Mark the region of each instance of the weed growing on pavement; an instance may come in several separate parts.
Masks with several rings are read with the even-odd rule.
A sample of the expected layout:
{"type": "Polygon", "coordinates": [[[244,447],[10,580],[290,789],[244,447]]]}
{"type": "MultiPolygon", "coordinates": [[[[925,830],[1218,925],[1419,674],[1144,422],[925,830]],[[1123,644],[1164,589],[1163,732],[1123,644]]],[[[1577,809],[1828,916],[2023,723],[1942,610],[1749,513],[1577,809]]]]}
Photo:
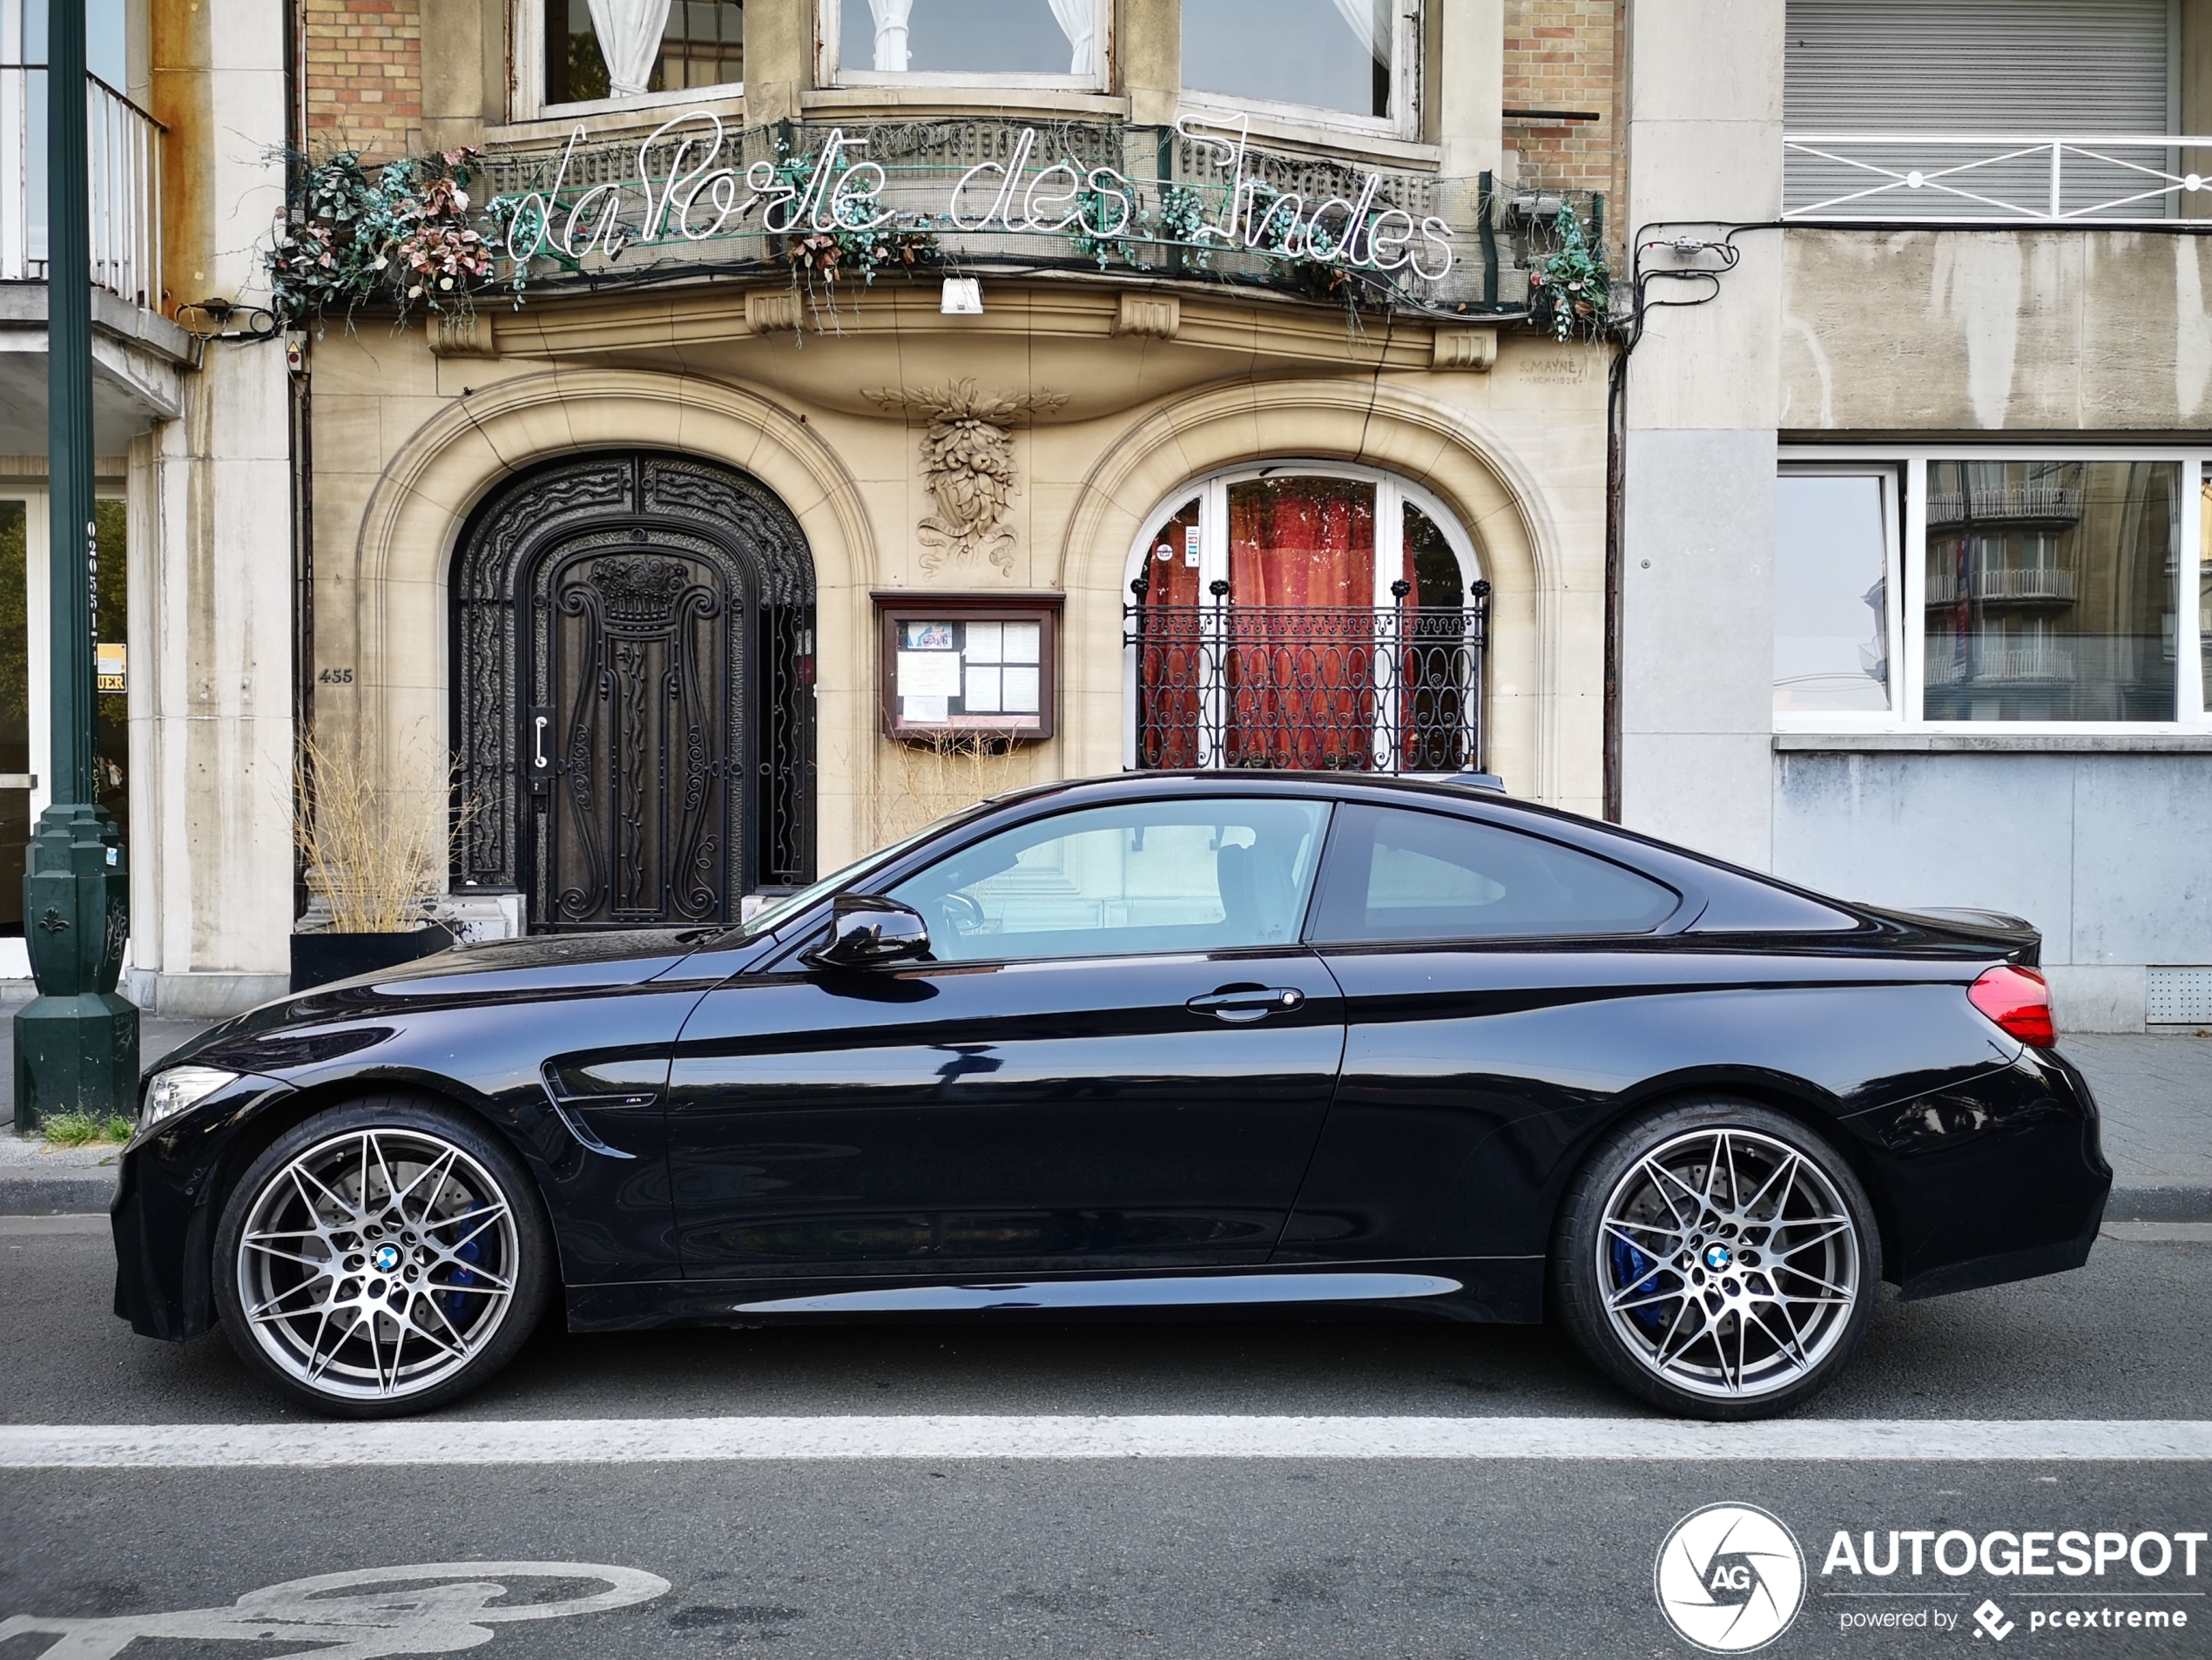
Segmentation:
{"type": "Polygon", "coordinates": [[[83,1113],[65,1113],[46,1118],[40,1126],[50,1145],[71,1149],[105,1143],[123,1144],[129,1140],[135,1128],[131,1118],[118,1115],[100,1117],[83,1113]]]}

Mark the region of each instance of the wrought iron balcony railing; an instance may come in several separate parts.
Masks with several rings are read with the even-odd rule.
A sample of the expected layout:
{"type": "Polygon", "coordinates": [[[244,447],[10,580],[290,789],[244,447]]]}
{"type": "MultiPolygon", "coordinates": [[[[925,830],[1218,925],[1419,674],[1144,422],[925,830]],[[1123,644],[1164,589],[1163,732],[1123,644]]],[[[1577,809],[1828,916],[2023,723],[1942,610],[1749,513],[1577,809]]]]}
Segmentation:
{"type": "MultiPolygon", "coordinates": [[[[158,308],[160,303],[162,125],[99,78],[87,76],[92,282],[138,306],[158,308]]],[[[47,186],[44,65],[0,65],[0,280],[44,280],[47,272],[47,186]]]]}
{"type": "Polygon", "coordinates": [[[1218,582],[1211,604],[1149,604],[1149,584],[1142,577],[1130,584],[1135,602],[1124,607],[1125,638],[1134,683],[1132,765],[1138,769],[1231,768],[1421,773],[1481,771],[1481,704],[1490,584],[1475,582],[1464,606],[1405,604],[1411,585],[1397,583],[1401,604],[1378,607],[1254,606],[1234,604],[1218,582]]]}
{"type": "MultiPolygon", "coordinates": [[[[1895,134],[1791,134],[1784,137],[1784,219],[1811,222],[1866,220],[2100,226],[2163,221],[2186,215],[2192,199],[2212,190],[2212,138],[2152,134],[1992,135],[1952,132],[1895,134]]],[[[2204,198],[2198,211],[2212,213],[2212,198],[2204,198]]]]}

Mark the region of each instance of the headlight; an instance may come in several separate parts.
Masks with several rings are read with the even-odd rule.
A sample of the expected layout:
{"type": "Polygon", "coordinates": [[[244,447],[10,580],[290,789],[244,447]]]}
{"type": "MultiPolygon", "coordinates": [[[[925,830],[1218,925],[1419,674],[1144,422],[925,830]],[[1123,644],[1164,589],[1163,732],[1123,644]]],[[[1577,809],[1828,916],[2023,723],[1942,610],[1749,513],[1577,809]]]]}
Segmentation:
{"type": "Polygon", "coordinates": [[[141,1134],[200,1102],[241,1075],[213,1068],[185,1064],[157,1073],[147,1087],[137,1128],[141,1134]]]}

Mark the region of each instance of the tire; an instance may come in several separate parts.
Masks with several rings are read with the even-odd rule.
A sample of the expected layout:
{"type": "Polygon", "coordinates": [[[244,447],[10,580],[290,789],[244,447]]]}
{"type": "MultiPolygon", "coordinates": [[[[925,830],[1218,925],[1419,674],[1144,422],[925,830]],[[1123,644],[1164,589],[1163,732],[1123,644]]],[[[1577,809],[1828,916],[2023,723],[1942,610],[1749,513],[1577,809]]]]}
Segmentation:
{"type": "Polygon", "coordinates": [[[1851,1359],[1871,1317],[1881,1272],[1878,1229],[1864,1188],[1841,1154],[1821,1137],[1786,1115],[1747,1102],[1711,1097],[1675,1103],[1617,1128],[1594,1151],[1568,1189],[1557,1221],[1550,1265],[1554,1309],[1588,1357],[1624,1388],[1671,1414],[1720,1422],[1780,1414],[1824,1388],[1851,1359]]]}
{"type": "Polygon", "coordinates": [[[536,1188],[514,1153],[479,1122],[428,1097],[395,1092],[325,1110],[287,1132],[253,1162],[228,1197],[216,1232],[212,1276],[218,1310],[232,1344],[251,1369],[278,1393],[331,1417],[381,1418],[430,1411],[476,1389],[509,1361],[541,1317],[556,1278],[549,1231],[536,1188]]]}

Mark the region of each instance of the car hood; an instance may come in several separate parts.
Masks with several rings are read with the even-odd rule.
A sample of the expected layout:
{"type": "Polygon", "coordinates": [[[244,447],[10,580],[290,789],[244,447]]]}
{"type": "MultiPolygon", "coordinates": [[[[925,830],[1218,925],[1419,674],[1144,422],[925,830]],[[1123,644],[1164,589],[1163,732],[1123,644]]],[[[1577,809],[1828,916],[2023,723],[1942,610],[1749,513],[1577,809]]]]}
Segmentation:
{"type": "Polygon", "coordinates": [[[347,1026],[397,1016],[429,1007],[594,990],[642,983],[666,972],[723,931],[649,929],[534,937],[465,947],[272,1001],[212,1029],[164,1058],[163,1066],[198,1058],[221,1059],[237,1070],[252,1070],[246,1050],[266,1048],[269,1036],[300,1028],[347,1026]]]}

